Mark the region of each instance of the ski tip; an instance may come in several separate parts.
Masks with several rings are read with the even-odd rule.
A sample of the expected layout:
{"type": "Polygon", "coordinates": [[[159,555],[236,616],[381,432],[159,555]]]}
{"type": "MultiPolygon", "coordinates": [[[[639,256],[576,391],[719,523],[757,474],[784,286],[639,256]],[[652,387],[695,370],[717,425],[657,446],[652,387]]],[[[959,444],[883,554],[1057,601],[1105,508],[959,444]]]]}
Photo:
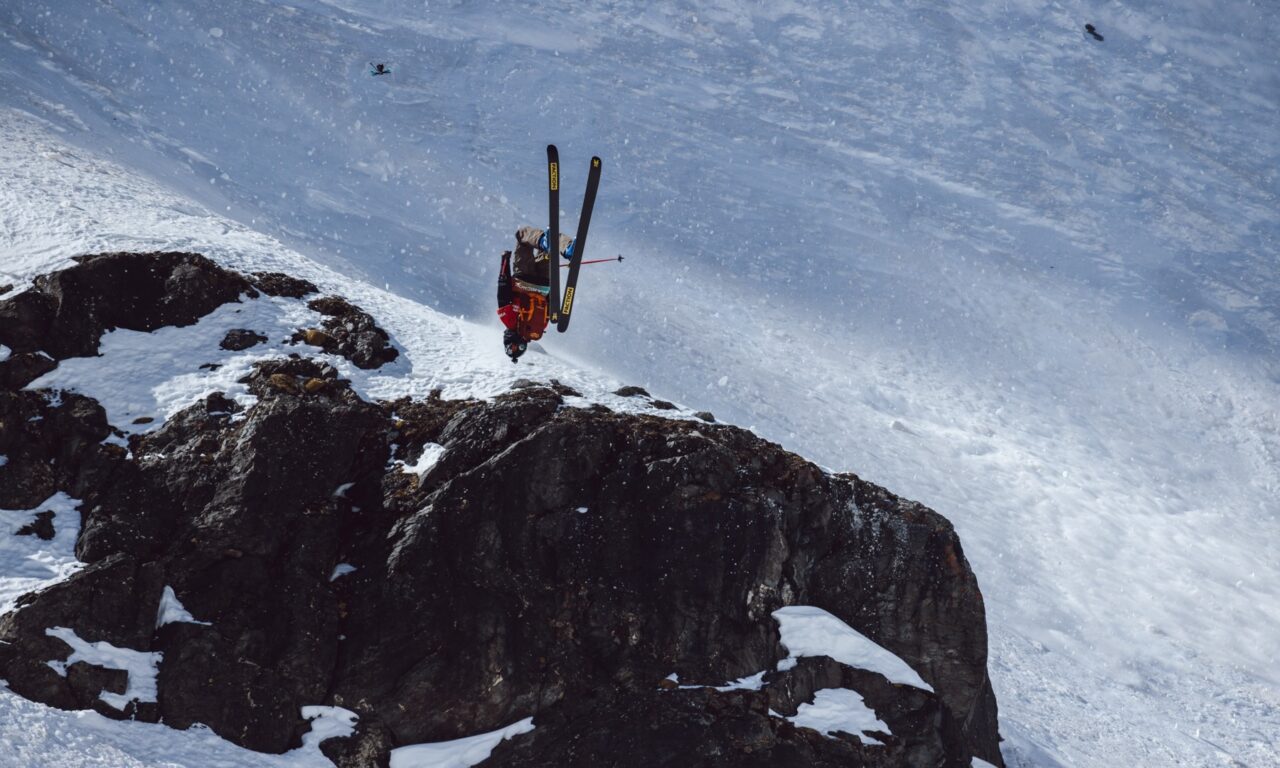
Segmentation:
{"type": "Polygon", "coordinates": [[[597,156],[592,156],[592,168],[600,168],[602,163],[601,158],[597,156]]]}

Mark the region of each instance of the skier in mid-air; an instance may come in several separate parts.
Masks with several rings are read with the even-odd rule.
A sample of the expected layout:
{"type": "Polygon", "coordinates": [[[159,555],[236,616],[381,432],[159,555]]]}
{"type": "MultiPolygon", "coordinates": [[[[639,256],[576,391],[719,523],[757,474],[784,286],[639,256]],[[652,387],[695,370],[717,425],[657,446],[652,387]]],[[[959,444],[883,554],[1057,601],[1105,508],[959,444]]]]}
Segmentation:
{"type": "Polygon", "coordinates": [[[560,333],[567,331],[573,310],[580,267],[585,263],[583,259],[591,217],[600,180],[602,161],[597,155],[592,157],[575,238],[571,238],[559,229],[560,166],[556,145],[547,145],[549,229],[544,230],[529,226],[520,228],[516,233],[516,249],[502,253],[498,287],[498,313],[506,328],[503,338],[504,349],[514,364],[526,350],[528,343],[542,337],[549,323],[554,322],[560,333]],[[559,255],[569,259],[567,276],[561,288],[559,255]],[[553,246],[558,255],[553,259],[549,254],[553,246]]]}
{"type": "Polygon", "coordinates": [[[370,63],[371,68],[371,75],[376,76],[390,74],[391,70],[388,69],[385,64],[381,63],[376,64],[370,63]]]}
{"type": "MultiPolygon", "coordinates": [[[[549,320],[548,302],[549,280],[549,268],[559,268],[559,263],[552,266],[546,231],[526,225],[516,232],[516,246],[514,252],[506,251],[502,253],[497,292],[498,315],[506,327],[503,337],[504,349],[514,364],[526,350],[528,342],[542,338],[549,320]]],[[[562,232],[559,236],[559,253],[566,258],[572,258],[574,240],[562,232]]]]}

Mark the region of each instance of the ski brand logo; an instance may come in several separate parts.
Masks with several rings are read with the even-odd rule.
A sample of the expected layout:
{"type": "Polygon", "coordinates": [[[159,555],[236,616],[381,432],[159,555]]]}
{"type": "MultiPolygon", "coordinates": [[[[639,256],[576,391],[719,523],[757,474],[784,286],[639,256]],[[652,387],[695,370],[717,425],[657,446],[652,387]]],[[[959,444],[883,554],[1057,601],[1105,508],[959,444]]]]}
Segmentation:
{"type": "Polygon", "coordinates": [[[550,191],[558,191],[559,186],[558,163],[553,162],[549,164],[550,186],[550,191]]]}
{"type": "Polygon", "coordinates": [[[575,288],[571,286],[566,289],[562,307],[561,314],[566,315],[570,314],[573,301],[575,288]]]}

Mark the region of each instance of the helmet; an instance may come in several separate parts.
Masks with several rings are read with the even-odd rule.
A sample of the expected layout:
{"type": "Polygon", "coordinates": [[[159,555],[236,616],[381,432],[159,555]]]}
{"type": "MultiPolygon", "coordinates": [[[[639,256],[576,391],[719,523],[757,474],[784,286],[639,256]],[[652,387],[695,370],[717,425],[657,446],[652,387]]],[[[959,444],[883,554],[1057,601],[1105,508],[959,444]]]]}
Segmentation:
{"type": "Polygon", "coordinates": [[[510,357],[513,363],[517,362],[519,358],[527,350],[527,341],[521,337],[519,333],[512,329],[508,329],[504,332],[503,341],[506,354],[510,357]]]}

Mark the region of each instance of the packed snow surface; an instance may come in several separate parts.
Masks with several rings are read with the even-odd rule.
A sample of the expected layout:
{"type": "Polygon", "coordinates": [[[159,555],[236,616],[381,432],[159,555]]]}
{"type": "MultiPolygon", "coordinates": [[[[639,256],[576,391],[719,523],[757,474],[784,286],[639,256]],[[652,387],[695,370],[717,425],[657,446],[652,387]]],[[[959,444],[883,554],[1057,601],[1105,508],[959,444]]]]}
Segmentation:
{"type": "MultiPolygon", "coordinates": [[[[1012,766],[1268,764],[1280,750],[1280,560],[1280,166],[1280,7],[1248,0],[1143,2],[748,2],[592,4],[317,0],[158,4],[137,0],[0,3],[0,282],[18,289],[81,252],[150,249],[197,250],[235,269],[288,271],[348,296],[376,316],[406,354],[393,370],[355,379],[366,396],[493,396],[521,377],[558,378],[611,407],[647,410],[644,401],[607,394],[622,381],[750,428],[833,469],[850,470],[937,509],[956,524],[984,592],[1005,756],[1012,766]],[[564,225],[573,226],[588,156],[601,154],[605,171],[587,258],[625,253],[627,261],[584,268],[572,332],[550,335],[513,367],[502,354],[491,301],[498,255],[521,223],[543,224],[544,144],[561,147],[564,225]],[[393,74],[369,78],[369,60],[387,61],[393,74]],[[1095,23],[1105,43],[1085,36],[1083,23],[1095,23]]],[[[107,394],[114,426],[137,431],[127,414],[164,413],[220,382],[178,349],[136,380],[115,369],[132,363],[108,349],[118,385],[107,394]]],[[[29,746],[31,722],[0,708],[5,737],[29,746]]],[[[93,764],[88,742],[70,738],[56,765],[93,764]]],[[[140,751],[109,764],[161,765],[167,754],[140,751]]],[[[292,309],[262,302],[265,323],[292,309]]],[[[64,385],[91,386],[87,371],[64,385]]]]}
{"type": "Polygon", "coordinates": [[[790,659],[808,656],[826,656],[851,667],[862,669],[880,674],[892,683],[914,686],[930,692],[934,690],[902,659],[869,639],[827,611],[813,606],[789,606],[774,611],[772,615],[777,620],[782,643],[787,648],[790,659]]]}

